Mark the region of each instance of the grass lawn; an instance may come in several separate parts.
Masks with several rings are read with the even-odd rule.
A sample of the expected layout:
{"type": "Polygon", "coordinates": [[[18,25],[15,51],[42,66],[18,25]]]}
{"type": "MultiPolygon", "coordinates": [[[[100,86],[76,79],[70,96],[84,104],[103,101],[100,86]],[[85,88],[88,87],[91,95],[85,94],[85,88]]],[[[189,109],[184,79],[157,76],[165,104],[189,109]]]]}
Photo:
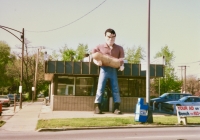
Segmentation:
{"type": "Polygon", "coordinates": [[[4,125],[6,123],[4,121],[0,120],[0,127],[4,125]]]}
{"type": "MultiPolygon", "coordinates": [[[[93,118],[76,118],[58,119],[40,120],[38,121],[37,128],[35,129],[48,128],[72,128],[91,127],[105,127],[124,126],[145,125],[176,125],[178,121],[176,116],[156,116],[158,117],[153,117],[153,123],[147,123],[135,122],[134,117],[111,117],[93,118]]],[[[190,125],[200,125],[200,117],[189,117],[187,118],[189,126],[190,125]]]]}

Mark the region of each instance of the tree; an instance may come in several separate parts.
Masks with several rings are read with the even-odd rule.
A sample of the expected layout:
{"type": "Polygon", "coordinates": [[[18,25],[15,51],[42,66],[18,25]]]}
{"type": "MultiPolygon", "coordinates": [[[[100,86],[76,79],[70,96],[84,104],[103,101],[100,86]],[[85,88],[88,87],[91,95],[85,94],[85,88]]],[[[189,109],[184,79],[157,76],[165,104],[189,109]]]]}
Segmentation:
{"type": "Polygon", "coordinates": [[[73,61],[75,57],[76,53],[73,49],[69,48],[65,45],[63,49],[61,50],[60,48],[61,58],[63,61],[73,61]]]}
{"type": "Polygon", "coordinates": [[[160,52],[156,53],[155,57],[154,58],[162,57],[165,56],[165,66],[164,77],[159,79],[158,81],[158,77],[157,79],[153,79],[153,82],[151,84],[151,90],[156,92],[157,94],[159,91],[159,86],[160,86],[160,93],[162,94],[166,92],[179,92],[180,90],[181,84],[182,86],[182,81],[180,81],[174,72],[174,68],[172,64],[175,58],[174,53],[174,52],[169,50],[168,46],[164,46],[166,47],[162,47],[160,52]],[[159,84],[159,80],[160,80],[160,85],[159,84]]]}
{"type": "MultiPolygon", "coordinates": [[[[46,84],[44,80],[44,53],[39,51],[39,56],[38,53],[35,48],[35,51],[29,51],[29,46],[25,45],[24,51],[23,68],[23,89],[23,93],[28,93],[28,99],[32,99],[32,87],[34,86],[35,76],[36,61],[38,58],[38,65],[37,80],[37,84],[36,93],[39,93],[40,89],[40,85],[46,84]]],[[[9,68],[9,74],[7,74],[11,76],[16,80],[13,80],[14,82],[10,84],[10,89],[18,83],[18,87],[19,85],[21,74],[21,61],[22,61],[20,53],[15,52],[14,54],[16,58],[13,62],[8,68],[9,68]]],[[[17,89],[16,94],[18,91],[17,89]]]]}
{"type": "MultiPolygon", "coordinates": [[[[20,52],[16,52],[12,54],[10,52],[10,48],[6,42],[2,41],[0,41],[0,92],[1,94],[12,93],[18,93],[19,85],[20,85],[21,73],[21,60],[22,62],[21,54],[20,52]]],[[[29,52],[29,48],[26,43],[25,46],[24,50],[23,69],[23,89],[23,93],[29,93],[29,99],[31,99],[32,87],[35,79],[35,69],[37,56],[37,52],[29,52]]],[[[37,91],[41,91],[42,90],[46,93],[48,89],[46,88],[48,84],[44,79],[44,53],[40,52],[39,56],[38,67],[38,76],[37,81],[38,79],[37,86],[37,91]],[[41,87],[44,87],[44,89],[41,89],[41,87]]]]}
{"type": "Polygon", "coordinates": [[[10,60],[10,49],[9,45],[5,42],[4,41],[0,41],[0,92],[3,92],[1,93],[5,92],[5,87],[7,86],[8,80],[6,73],[6,67],[10,60]]]}
{"type": "Polygon", "coordinates": [[[52,54],[49,59],[51,60],[58,61],[59,57],[59,53],[58,55],[54,49],[52,53],[52,54]]]}
{"type": "Polygon", "coordinates": [[[88,53],[88,45],[80,44],[79,44],[76,50],[75,50],[71,48],[69,48],[65,45],[63,49],[60,49],[61,57],[63,61],[81,61],[84,57],[85,54],[88,53]]]}
{"type": "Polygon", "coordinates": [[[164,57],[163,56],[165,57],[165,75],[167,76],[171,75],[174,69],[174,66],[173,68],[172,64],[175,59],[174,53],[172,50],[171,53],[168,46],[164,46],[166,47],[162,47],[160,52],[156,53],[155,57],[154,58],[164,57]]]}
{"type": "Polygon", "coordinates": [[[145,57],[143,48],[139,46],[139,47],[135,49],[136,48],[127,48],[125,51],[125,58],[128,62],[129,63],[140,63],[143,58],[144,60],[144,56],[145,57]]]}
{"type": "Polygon", "coordinates": [[[21,75],[20,71],[21,61],[18,59],[17,59],[15,55],[11,54],[9,63],[7,65],[6,70],[6,74],[9,82],[7,86],[8,86],[8,92],[11,93],[16,93],[18,92],[18,88],[20,83],[20,75],[21,75]]]}
{"type": "Polygon", "coordinates": [[[79,44],[77,49],[76,52],[76,56],[75,61],[81,61],[84,57],[87,52],[88,54],[88,45],[80,44],[79,44]]]}
{"type": "Polygon", "coordinates": [[[192,76],[188,76],[187,78],[186,85],[186,90],[190,93],[194,95],[196,91],[197,92],[198,92],[199,86],[198,79],[194,76],[190,75],[192,76]]]}
{"type": "MultiPolygon", "coordinates": [[[[29,97],[30,97],[34,79],[35,69],[35,57],[34,52],[29,52],[29,50],[27,44],[25,44],[24,50],[23,65],[23,81],[22,85],[23,89],[22,90],[23,94],[25,93],[29,93],[29,97]]],[[[18,93],[18,88],[20,84],[21,74],[21,67],[22,57],[20,52],[15,52],[12,54],[13,56],[12,58],[13,60],[11,64],[10,62],[7,68],[7,74],[9,77],[10,81],[12,81],[9,85],[9,89],[11,93],[18,93]]],[[[21,49],[20,47],[19,49],[21,49]]]]}

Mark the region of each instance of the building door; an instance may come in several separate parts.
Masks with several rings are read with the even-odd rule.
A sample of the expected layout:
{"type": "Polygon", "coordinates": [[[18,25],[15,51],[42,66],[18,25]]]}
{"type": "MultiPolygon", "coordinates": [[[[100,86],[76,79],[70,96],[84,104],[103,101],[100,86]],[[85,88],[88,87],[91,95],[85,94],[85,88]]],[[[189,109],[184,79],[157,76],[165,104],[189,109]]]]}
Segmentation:
{"type": "Polygon", "coordinates": [[[67,85],[66,88],[66,95],[75,95],[75,90],[74,85],[67,85]]]}

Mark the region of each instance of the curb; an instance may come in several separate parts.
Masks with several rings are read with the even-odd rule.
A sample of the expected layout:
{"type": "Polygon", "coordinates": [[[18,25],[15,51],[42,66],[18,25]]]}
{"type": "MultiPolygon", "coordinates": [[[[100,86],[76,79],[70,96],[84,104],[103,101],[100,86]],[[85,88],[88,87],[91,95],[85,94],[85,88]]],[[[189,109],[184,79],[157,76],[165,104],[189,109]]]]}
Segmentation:
{"type": "Polygon", "coordinates": [[[182,125],[176,124],[178,125],[142,125],[126,126],[121,126],[105,127],[86,127],[70,128],[41,128],[35,131],[40,132],[52,132],[63,131],[78,130],[84,130],[99,129],[118,129],[127,128],[125,129],[134,128],[157,128],[172,127],[200,127],[200,125],[182,125]]]}

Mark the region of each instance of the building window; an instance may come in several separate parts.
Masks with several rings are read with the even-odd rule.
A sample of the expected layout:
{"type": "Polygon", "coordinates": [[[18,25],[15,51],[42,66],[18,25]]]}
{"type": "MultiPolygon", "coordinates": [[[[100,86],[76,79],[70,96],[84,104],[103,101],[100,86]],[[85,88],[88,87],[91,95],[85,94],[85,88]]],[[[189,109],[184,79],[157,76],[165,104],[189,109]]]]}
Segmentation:
{"type": "Polygon", "coordinates": [[[145,94],[146,88],[145,79],[139,79],[123,78],[118,78],[118,79],[120,94],[121,97],[145,97],[146,93],[145,94]]]}
{"type": "MultiPolygon", "coordinates": [[[[95,96],[98,82],[98,78],[92,77],[78,77],[62,76],[58,76],[57,95],[77,96],[95,96]]],[[[120,95],[122,97],[145,97],[146,95],[146,84],[145,79],[129,78],[118,78],[118,80],[120,95]]],[[[106,86],[105,91],[106,92],[108,96],[112,96],[111,90],[109,86],[109,80],[106,86]]]]}
{"type": "Polygon", "coordinates": [[[94,94],[94,87],[93,89],[94,85],[94,78],[92,77],[77,77],[76,80],[76,96],[93,96],[94,94]]]}
{"type": "Polygon", "coordinates": [[[128,87],[128,78],[118,78],[118,80],[120,95],[121,97],[125,97],[129,96],[128,87]]]}
{"type": "Polygon", "coordinates": [[[58,76],[58,82],[57,91],[57,95],[75,95],[74,77],[62,76],[58,76]]]}
{"type": "Polygon", "coordinates": [[[146,89],[146,86],[145,79],[129,79],[129,87],[128,85],[129,89],[129,96],[134,97],[145,97],[146,95],[146,91],[145,93],[146,89]]]}

